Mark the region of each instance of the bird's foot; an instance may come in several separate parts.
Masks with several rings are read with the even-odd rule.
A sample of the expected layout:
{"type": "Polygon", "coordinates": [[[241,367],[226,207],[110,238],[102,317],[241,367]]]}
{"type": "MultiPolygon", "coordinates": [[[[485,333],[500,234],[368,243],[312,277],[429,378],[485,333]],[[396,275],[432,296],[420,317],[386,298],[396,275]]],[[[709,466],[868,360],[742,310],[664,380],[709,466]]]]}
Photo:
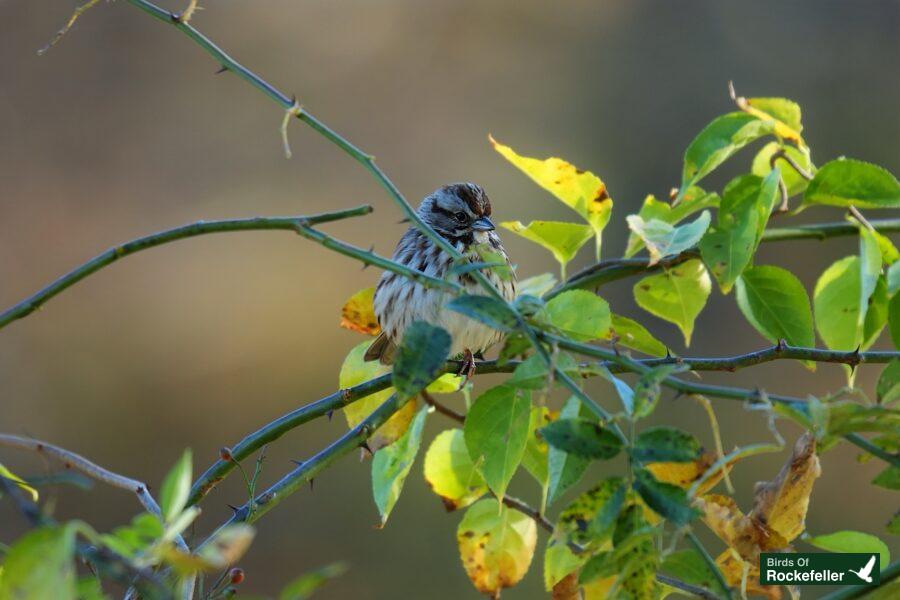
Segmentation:
{"type": "Polygon", "coordinates": [[[462,385],[464,386],[469,382],[476,372],[476,364],[474,356],[470,349],[464,349],[463,356],[457,375],[466,377],[462,385]]]}

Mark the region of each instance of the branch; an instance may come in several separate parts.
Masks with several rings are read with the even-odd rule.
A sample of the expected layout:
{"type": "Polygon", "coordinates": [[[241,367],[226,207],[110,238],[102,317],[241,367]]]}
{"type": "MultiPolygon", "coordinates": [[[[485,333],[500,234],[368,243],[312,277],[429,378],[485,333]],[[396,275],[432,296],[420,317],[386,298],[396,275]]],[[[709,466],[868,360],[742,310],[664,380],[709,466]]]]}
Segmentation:
{"type": "Polygon", "coordinates": [[[27,316],[36,310],[49,300],[90,275],[126,256],[171,242],[207,234],[239,231],[272,230],[296,231],[299,222],[309,225],[330,222],[371,213],[372,209],[369,205],[360,207],[316,215],[289,217],[261,217],[213,221],[200,221],[142,237],[114,247],[106,251],[72,270],[41,290],[0,314],[0,329],[14,321],[27,316]]]}
{"type": "Polygon", "coordinates": [[[423,390],[420,394],[424,402],[435,409],[435,411],[459,423],[464,424],[465,422],[465,415],[457,412],[435,400],[427,391],[423,390]]]}
{"type": "MultiPolygon", "coordinates": [[[[640,274],[648,274],[683,263],[690,259],[699,257],[699,253],[695,247],[679,254],[664,258],[652,266],[649,258],[624,258],[602,261],[579,271],[547,293],[543,298],[548,299],[570,289],[594,288],[603,284],[640,274]]],[[[810,239],[822,240],[830,238],[858,234],[858,227],[849,222],[835,222],[765,230],[762,238],[762,242],[774,242],[810,239]]],[[[872,225],[880,232],[900,232],[900,219],[871,220],[872,225]]]]}

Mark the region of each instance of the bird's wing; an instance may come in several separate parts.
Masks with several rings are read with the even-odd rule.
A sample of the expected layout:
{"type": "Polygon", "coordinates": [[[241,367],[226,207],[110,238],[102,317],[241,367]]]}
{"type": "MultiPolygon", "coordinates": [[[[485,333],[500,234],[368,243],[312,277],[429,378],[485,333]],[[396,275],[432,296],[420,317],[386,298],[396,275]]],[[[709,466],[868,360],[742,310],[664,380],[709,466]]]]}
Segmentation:
{"type": "Polygon", "coordinates": [[[873,555],[870,559],[866,565],[860,572],[860,576],[864,578],[869,576],[873,569],[877,556],[873,555]]]}

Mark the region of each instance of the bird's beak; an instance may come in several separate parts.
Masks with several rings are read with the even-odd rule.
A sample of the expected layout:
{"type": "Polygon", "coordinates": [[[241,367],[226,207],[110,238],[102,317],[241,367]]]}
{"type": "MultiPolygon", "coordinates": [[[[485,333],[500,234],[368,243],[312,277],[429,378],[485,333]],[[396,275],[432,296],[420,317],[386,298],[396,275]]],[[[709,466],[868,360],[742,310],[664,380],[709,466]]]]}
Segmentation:
{"type": "Polygon", "coordinates": [[[471,228],[476,231],[491,231],[495,230],[495,227],[491,220],[487,217],[481,217],[472,222],[471,228]]]}

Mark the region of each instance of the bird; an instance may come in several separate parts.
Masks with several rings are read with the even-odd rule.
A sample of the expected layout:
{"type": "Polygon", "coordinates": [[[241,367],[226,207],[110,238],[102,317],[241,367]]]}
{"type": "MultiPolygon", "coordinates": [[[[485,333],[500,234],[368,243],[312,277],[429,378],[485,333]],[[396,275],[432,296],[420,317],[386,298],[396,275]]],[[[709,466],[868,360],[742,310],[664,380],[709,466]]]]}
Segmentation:
{"type": "Polygon", "coordinates": [[[858,571],[852,569],[848,569],[849,572],[853,573],[859,577],[859,578],[868,583],[872,583],[873,580],[871,576],[872,571],[874,567],[877,556],[873,554],[872,556],[864,567],[858,571]]]}
{"type": "MultiPolygon", "coordinates": [[[[385,365],[391,365],[406,328],[414,322],[421,321],[444,328],[451,336],[450,357],[461,359],[459,374],[469,379],[475,371],[475,357],[503,339],[503,333],[444,306],[455,296],[440,289],[430,288],[390,271],[385,271],[381,276],[374,293],[374,311],[382,330],[363,356],[366,361],[378,360],[385,365]]],[[[424,198],[417,210],[418,216],[454,247],[471,263],[487,262],[483,256],[491,256],[499,263],[506,262],[506,267],[484,267],[481,271],[506,301],[512,301],[517,293],[514,269],[490,218],[492,211],[490,200],[482,187],[472,182],[446,184],[424,198]]],[[[458,284],[466,294],[484,295],[484,290],[470,272],[453,273],[454,259],[417,228],[412,225],[400,239],[392,255],[394,261],[432,276],[458,284]]]]}

